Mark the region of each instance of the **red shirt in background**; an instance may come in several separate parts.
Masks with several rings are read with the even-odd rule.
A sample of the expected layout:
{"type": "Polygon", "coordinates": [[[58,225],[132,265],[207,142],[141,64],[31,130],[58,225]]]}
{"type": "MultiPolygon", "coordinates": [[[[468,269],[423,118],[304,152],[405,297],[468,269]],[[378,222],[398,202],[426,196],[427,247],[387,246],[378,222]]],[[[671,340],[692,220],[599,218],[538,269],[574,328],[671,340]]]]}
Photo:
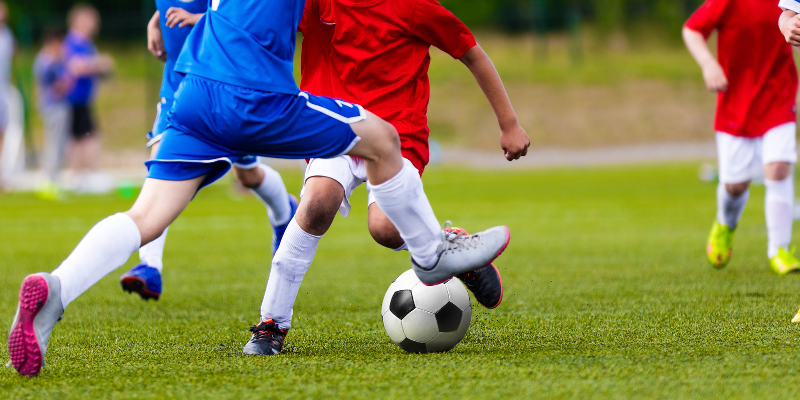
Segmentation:
{"type": "Polygon", "coordinates": [[[796,121],[795,109],[798,79],[791,46],[786,43],[777,25],[781,11],[774,0],[707,0],[686,23],[686,27],[699,32],[708,38],[714,30],[718,30],[718,59],[727,77],[729,84],[728,90],[718,94],[715,130],[741,137],[761,137],[769,130],[782,124],[796,121]]]}
{"type": "MultiPolygon", "coordinates": [[[[304,35],[302,54],[303,81],[310,83],[316,82],[306,69],[306,62],[324,64],[325,53],[306,53],[306,41],[317,42],[314,34],[319,26],[312,28],[314,18],[321,19],[320,24],[334,27],[329,56],[332,94],[314,90],[324,88],[313,85],[301,88],[312,93],[334,97],[358,104],[394,125],[400,135],[403,153],[421,173],[429,161],[427,111],[430,95],[428,72],[430,61],[429,49],[431,44],[457,59],[477,44],[472,34],[464,24],[435,0],[307,0],[306,11],[317,9],[317,15],[304,14],[301,30],[304,35]]],[[[320,44],[314,43],[309,48],[319,48],[320,44]]],[[[320,34],[320,40],[326,39],[320,34]]]]}

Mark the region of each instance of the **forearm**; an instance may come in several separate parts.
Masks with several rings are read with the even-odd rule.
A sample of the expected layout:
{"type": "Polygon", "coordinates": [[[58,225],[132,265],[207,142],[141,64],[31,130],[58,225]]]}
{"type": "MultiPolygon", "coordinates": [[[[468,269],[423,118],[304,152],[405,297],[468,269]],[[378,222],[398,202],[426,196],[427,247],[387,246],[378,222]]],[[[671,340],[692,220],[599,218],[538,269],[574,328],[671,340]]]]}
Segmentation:
{"type": "Polygon", "coordinates": [[[478,44],[465,53],[460,60],[468,67],[490,104],[497,118],[499,124],[502,131],[512,128],[518,125],[518,120],[503,83],[496,69],[491,60],[478,44]]]}
{"type": "Polygon", "coordinates": [[[156,11],[149,21],[148,24],[147,28],[150,29],[160,29],[160,18],[159,13],[160,12],[156,11]]]}
{"type": "Polygon", "coordinates": [[[705,68],[709,65],[718,63],[716,59],[709,49],[707,42],[704,36],[700,33],[685,27],[683,29],[683,38],[687,48],[690,53],[701,68],[705,68]]]}

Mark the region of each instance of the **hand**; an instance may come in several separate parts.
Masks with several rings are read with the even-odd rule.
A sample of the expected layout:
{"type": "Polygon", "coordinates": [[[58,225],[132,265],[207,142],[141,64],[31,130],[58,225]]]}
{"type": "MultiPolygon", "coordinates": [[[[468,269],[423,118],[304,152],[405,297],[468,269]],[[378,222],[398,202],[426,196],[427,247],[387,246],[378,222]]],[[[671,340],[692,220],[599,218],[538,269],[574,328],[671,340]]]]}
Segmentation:
{"type": "Polygon", "coordinates": [[[719,63],[714,60],[703,67],[703,76],[707,89],[713,92],[726,92],[728,89],[728,81],[722,68],[719,63]]]}
{"type": "Polygon", "coordinates": [[[787,19],[781,24],[780,29],[786,40],[791,45],[796,47],[800,46],[800,15],[795,15],[794,17],[787,19]]]}
{"type": "Polygon", "coordinates": [[[166,62],[167,58],[167,54],[165,50],[160,24],[157,15],[149,22],[147,29],[147,42],[148,50],[157,58],[163,62],[166,62]]]}
{"type": "Polygon", "coordinates": [[[531,141],[525,130],[518,124],[509,129],[504,129],[501,135],[501,146],[504,151],[505,158],[509,161],[516,160],[525,155],[526,157],[531,141]]]}
{"type": "Polygon", "coordinates": [[[193,14],[181,8],[172,7],[167,10],[166,16],[167,18],[165,25],[170,28],[174,28],[176,25],[180,28],[187,26],[194,26],[197,22],[202,14],[193,14]]]}

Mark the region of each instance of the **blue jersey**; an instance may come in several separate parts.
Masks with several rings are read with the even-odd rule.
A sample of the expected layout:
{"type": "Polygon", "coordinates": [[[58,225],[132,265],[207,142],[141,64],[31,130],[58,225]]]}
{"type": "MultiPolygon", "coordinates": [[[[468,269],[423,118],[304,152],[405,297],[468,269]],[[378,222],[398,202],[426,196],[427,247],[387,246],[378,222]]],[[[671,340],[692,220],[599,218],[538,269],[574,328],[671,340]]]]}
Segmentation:
{"type": "MultiPolygon", "coordinates": [[[[83,58],[96,56],[98,52],[91,40],[71,30],[64,39],[64,51],[67,64],[74,58],[83,58]]],[[[71,104],[78,106],[86,106],[93,100],[97,77],[92,75],[79,77],[76,79],[72,90],[68,95],[68,99],[71,104]]]]}
{"type": "Polygon", "coordinates": [[[305,0],[210,0],[211,4],[205,16],[192,31],[178,59],[175,70],[236,86],[268,92],[296,95],[299,91],[293,75],[293,66],[297,29],[304,10],[305,0]]]}
{"type": "Polygon", "coordinates": [[[192,29],[191,25],[181,28],[177,26],[170,28],[165,25],[167,19],[166,14],[167,10],[172,7],[181,8],[193,14],[205,13],[208,6],[207,0],[156,0],[156,5],[159,15],[164,45],[167,53],[167,59],[164,68],[160,96],[170,102],[174,99],[174,94],[183,77],[174,70],[176,62],[186,40],[192,29]]]}

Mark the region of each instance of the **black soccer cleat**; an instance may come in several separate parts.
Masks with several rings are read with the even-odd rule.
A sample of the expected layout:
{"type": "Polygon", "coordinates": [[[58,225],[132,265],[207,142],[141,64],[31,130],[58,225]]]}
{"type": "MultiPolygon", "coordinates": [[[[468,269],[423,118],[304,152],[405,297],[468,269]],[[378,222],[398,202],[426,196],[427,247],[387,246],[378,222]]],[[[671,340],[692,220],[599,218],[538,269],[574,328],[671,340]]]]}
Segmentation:
{"type": "Polygon", "coordinates": [[[272,319],[269,319],[249,328],[252,334],[250,339],[243,348],[243,353],[247,355],[265,355],[269,356],[281,353],[285,338],[289,329],[281,329],[274,323],[272,319]]]}
{"type": "Polygon", "coordinates": [[[503,296],[503,289],[502,280],[499,272],[493,263],[476,270],[458,275],[457,278],[462,281],[473,294],[477,302],[487,309],[494,309],[501,303],[503,296]]]}

